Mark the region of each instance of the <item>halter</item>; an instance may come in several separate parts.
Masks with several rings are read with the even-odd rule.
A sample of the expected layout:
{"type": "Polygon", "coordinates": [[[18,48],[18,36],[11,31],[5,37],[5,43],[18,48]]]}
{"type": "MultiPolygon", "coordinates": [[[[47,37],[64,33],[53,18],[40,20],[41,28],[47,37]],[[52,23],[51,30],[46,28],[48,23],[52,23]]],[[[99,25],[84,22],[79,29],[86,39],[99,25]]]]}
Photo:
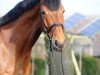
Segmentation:
{"type": "MultiPolygon", "coordinates": [[[[44,18],[42,13],[43,11],[41,9],[41,5],[46,1],[43,0],[43,1],[39,3],[39,11],[41,22],[42,29],[45,34],[47,34],[48,37],[51,43],[52,43],[52,39],[54,30],[56,27],[60,27],[61,25],[62,29],[64,29],[63,26],[64,25],[59,22],[55,22],[52,26],[51,24],[51,27],[46,27],[43,21],[43,17],[44,18]],[[50,36],[49,34],[52,30],[52,34],[50,36]]],[[[51,50],[52,50],[52,49],[51,48],[51,50]]]]}
{"type": "MultiPolygon", "coordinates": [[[[50,42],[50,49],[51,51],[53,50],[52,45],[52,39],[54,31],[54,30],[56,27],[60,27],[61,25],[62,29],[64,29],[63,24],[59,23],[61,22],[56,22],[50,27],[46,27],[43,21],[44,18],[42,13],[43,11],[41,9],[41,5],[46,1],[43,0],[43,1],[39,3],[39,11],[41,22],[42,29],[45,34],[47,34],[48,37],[50,42]],[[51,36],[49,33],[52,31],[51,36]]],[[[65,75],[64,72],[64,68],[62,60],[62,51],[61,54],[61,63],[62,67],[63,75],[65,75]]],[[[54,60],[54,56],[53,51],[52,54],[53,63],[55,63],[54,60]]],[[[56,71],[56,67],[55,70],[56,71]]],[[[58,50],[57,49],[57,51],[58,51],[58,50]]],[[[54,64],[54,66],[55,66],[55,65],[54,64]]],[[[56,72],[56,73],[57,73],[58,72],[56,72]]]]}

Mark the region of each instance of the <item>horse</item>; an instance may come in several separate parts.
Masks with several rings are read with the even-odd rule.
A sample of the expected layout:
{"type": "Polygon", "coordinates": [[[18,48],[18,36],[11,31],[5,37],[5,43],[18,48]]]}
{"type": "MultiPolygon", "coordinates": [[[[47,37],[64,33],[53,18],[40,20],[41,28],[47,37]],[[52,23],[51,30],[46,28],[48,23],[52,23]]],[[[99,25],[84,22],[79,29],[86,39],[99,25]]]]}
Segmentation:
{"type": "Polygon", "coordinates": [[[5,15],[1,18],[0,19],[0,75],[30,75],[31,71],[31,67],[30,58],[31,50],[37,40],[42,32],[46,33],[47,34],[52,46],[52,49],[55,50],[60,51],[63,49],[65,41],[64,33],[63,28],[64,18],[63,14],[64,12],[64,8],[62,4],[61,5],[61,0],[24,0],[20,2],[17,5],[5,15]]]}

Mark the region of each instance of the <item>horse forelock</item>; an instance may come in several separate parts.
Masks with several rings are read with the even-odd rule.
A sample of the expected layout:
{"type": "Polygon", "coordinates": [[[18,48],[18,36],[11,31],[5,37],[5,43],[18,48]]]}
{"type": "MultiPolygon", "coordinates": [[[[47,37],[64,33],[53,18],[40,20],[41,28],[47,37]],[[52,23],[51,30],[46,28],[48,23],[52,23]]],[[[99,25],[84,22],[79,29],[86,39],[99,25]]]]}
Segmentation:
{"type": "Polygon", "coordinates": [[[61,2],[61,0],[44,0],[45,5],[51,10],[53,11],[59,9],[61,2]]]}

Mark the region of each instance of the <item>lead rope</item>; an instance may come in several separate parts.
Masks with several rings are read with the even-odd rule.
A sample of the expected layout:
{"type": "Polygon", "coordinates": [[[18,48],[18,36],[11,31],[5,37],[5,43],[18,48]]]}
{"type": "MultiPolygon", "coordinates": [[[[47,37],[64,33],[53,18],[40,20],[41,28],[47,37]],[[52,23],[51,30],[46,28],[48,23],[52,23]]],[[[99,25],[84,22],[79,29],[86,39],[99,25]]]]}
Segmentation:
{"type": "Polygon", "coordinates": [[[57,75],[56,65],[55,64],[54,55],[52,49],[52,40],[50,40],[50,50],[52,54],[51,58],[52,60],[53,65],[52,63],[53,67],[54,65],[54,69],[56,74],[57,75]]]}
{"type": "Polygon", "coordinates": [[[52,57],[51,58],[53,62],[52,63],[54,64],[52,64],[54,67],[54,71],[55,69],[56,75],[57,75],[57,72],[55,62],[53,53],[52,42],[53,33],[52,32],[51,36],[46,32],[47,35],[49,39],[50,46],[50,50],[52,54],[52,57]]]}
{"type": "MultiPolygon", "coordinates": [[[[57,71],[54,58],[53,50],[52,46],[52,42],[53,32],[51,36],[48,34],[46,30],[45,31],[45,32],[47,35],[49,39],[50,43],[50,50],[52,54],[52,57],[51,58],[53,62],[52,61],[54,68],[54,69],[56,73],[56,75],[57,75],[57,71]]],[[[61,60],[62,72],[63,70],[62,74],[65,75],[64,70],[63,62],[62,51],[61,52],[61,60]]],[[[45,28],[44,27],[44,29],[45,29],[45,28]]],[[[54,28],[53,29],[54,31],[54,28]]]]}
{"type": "MultiPolygon", "coordinates": [[[[50,43],[50,50],[52,54],[52,58],[54,69],[56,73],[56,75],[57,75],[57,72],[55,63],[53,51],[52,44],[52,42],[53,32],[50,38],[49,34],[46,35],[48,36],[50,43]]],[[[61,52],[61,62],[62,70],[62,74],[65,75],[64,70],[63,61],[62,50],[61,52]]]]}
{"type": "MultiPolygon", "coordinates": [[[[50,49],[52,53],[52,57],[54,69],[56,73],[56,75],[57,75],[57,72],[55,63],[53,51],[52,46],[52,42],[53,32],[52,34],[50,38],[50,36],[47,32],[47,31],[44,25],[44,22],[41,21],[43,21],[43,17],[41,11],[42,10],[39,11],[40,15],[41,23],[43,26],[44,31],[47,35],[49,39],[50,43],[50,49]]],[[[64,70],[62,58],[62,50],[61,53],[61,62],[63,74],[64,75],[64,70]]],[[[40,5],[45,2],[43,0],[39,5],[39,9],[40,9],[40,5]]],[[[55,26],[54,25],[53,31],[54,31],[55,26]]]]}
{"type": "MultiPolygon", "coordinates": [[[[57,75],[57,72],[55,63],[53,51],[51,49],[52,54],[52,58],[53,64],[56,74],[57,75]]],[[[61,62],[62,70],[62,74],[65,75],[64,70],[63,62],[62,51],[61,52],[61,62]]]]}
{"type": "Polygon", "coordinates": [[[64,70],[63,61],[62,50],[61,52],[61,63],[62,67],[63,75],[65,75],[64,70]]]}

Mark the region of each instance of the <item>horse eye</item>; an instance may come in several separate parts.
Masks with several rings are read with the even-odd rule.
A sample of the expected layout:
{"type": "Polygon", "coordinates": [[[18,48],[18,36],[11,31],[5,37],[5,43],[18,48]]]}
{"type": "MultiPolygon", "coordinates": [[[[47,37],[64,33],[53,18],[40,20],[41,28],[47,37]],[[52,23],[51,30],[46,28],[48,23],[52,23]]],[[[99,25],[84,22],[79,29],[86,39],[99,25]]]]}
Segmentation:
{"type": "Polygon", "coordinates": [[[45,15],[46,15],[45,11],[41,11],[42,14],[45,15]]]}
{"type": "Polygon", "coordinates": [[[64,14],[65,10],[63,10],[63,12],[64,14]]]}

